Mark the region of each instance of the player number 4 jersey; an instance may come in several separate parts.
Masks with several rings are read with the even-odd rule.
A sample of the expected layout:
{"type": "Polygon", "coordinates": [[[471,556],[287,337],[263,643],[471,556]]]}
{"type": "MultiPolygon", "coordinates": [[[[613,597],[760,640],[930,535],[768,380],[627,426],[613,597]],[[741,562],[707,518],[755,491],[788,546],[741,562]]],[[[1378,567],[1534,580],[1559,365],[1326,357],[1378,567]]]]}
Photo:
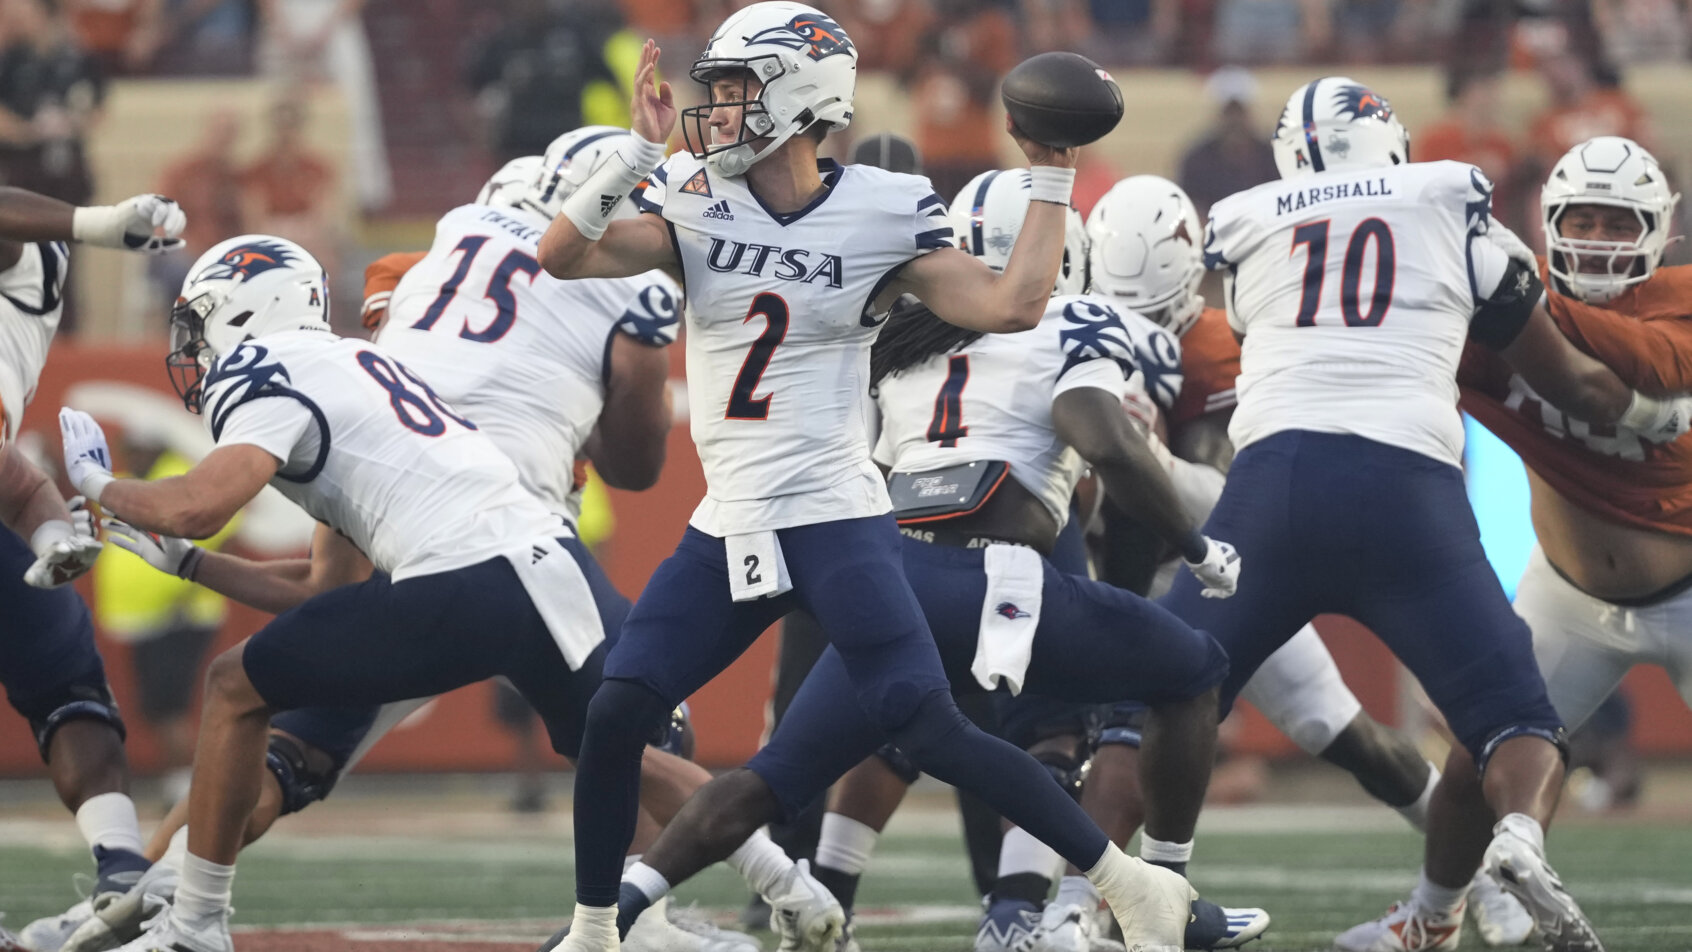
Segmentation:
{"type": "Polygon", "coordinates": [[[884,420],[875,457],[896,472],[921,472],[972,461],[1006,461],[1010,475],[1044,502],[1060,528],[1068,519],[1070,497],[1086,463],[1059,439],[1052,425],[1051,406],[1058,395],[1079,387],[1098,387],[1121,399],[1128,389],[1127,379],[1139,370],[1147,392],[1166,413],[1173,407],[1182,387],[1181,352],[1175,336],[1153,322],[1102,297],[1073,295],[1054,298],[1036,328],[1013,334],[987,334],[952,354],[938,356],[879,381],[876,398],[884,420]]]}
{"type": "Polygon", "coordinates": [[[661,215],[672,232],[687,290],[687,373],[692,434],[703,466],[708,492],[690,522],[704,533],[721,536],[881,514],[891,509],[885,488],[869,457],[868,353],[883,318],[869,314],[871,303],[909,260],[950,243],[944,205],[926,178],[853,165],[820,164],[827,190],[807,207],[787,215],[768,210],[740,177],[716,176],[689,154],[677,154],[653,172],[634,199],[641,210],[661,215]]]}
{"type": "Polygon", "coordinates": [[[1496,291],[1509,263],[1505,254],[1482,237],[1490,223],[1491,184],[1475,167],[1455,162],[1432,162],[1311,176],[1269,183],[1226,198],[1212,207],[1205,249],[1207,267],[1228,269],[1227,311],[1232,328],[1244,334],[1236,411],[1229,432],[1237,449],[1283,429],[1351,433],[1460,465],[1463,441],[1455,374],[1476,308],[1496,291]]]}
{"type": "Polygon", "coordinates": [[[421,378],[375,345],[318,331],[276,333],[240,346],[219,360],[207,377],[203,418],[217,446],[251,443],[283,461],[271,484],[316,519],[338,530],[395,580],[468,566],[502,554],[527,540],[569,534],[562,522],[520,487],[514,466],[486,437],[429,389],[421,378]]]}

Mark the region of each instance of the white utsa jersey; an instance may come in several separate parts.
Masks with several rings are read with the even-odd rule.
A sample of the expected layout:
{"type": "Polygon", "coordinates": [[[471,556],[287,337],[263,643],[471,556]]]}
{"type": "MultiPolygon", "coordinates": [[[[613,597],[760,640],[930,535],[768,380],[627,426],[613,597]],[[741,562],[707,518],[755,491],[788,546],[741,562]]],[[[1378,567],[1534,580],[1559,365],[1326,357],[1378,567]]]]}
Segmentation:
{"type": "Polygon", "coordinates": [[[1230,196],[1212,206],[1205,248],[1207,267],[1230,269],[1226,302],[1231,326],[1245,335],[1230,435],[1237,450],[1280,430],[1306,430],[1354,434],[1460,465],[1463,441],[1455,374],[1475,310],[1497,289],[1509,262],[1505,254],[1482,236],[1489,226],[1491,184],[1479,170],[1467,164],[1443,161],[1310,176],[1270,183],[1230,196]]]}
{"type": "Polygon", "coordinates": [[[418,376],[374,344],[311,330],[271,334],[244,344],[216,362],[206,379],[203,418],[217,446],[255,444],[283,462],[270,483],[314,518],[341,532],[378,567],[396,580],[468,566],[504,554],[528,540],[570,534],[564,523],[521,487],[514,466],[489,439],[432,392],[418,376]]]}
{"type": "Polygon", "coordinates": [[[1013,334],[986,334],[957,351],[886,376],[877,385],[877,401],[883,420],[875,458],[897,472],[922,472],[973,461],[1007,461],[1010,475],[1042,501],[1061,528],[1068,519],[1071,495],[1087,464],[1060,439],[1052,426],[1051,407],[1058,394],[1080,387],[1098,387],[1122,400],[1134,371],[1142,372],[1147,390],[1165,411],[1173,406],[1181,388],[1180,349],[1175,336],[1150,320],[1101,296],[1071,295],[1053,298],[1037,327],[1013,334]]]}
{"type": "Polygon", "coordinates": [[[701,161],[684,152],[670,157],[634,194],[641,210],[662,215],[675,239],[687,294],[687,372],[691,428],[706,477],[707,494],[690,521],[699,531],[721,536],[881,514],[891,509],[883,480],[869,458],[868,351],[884,318],[869,314],[871,303],[909,260],[950,244],[945,205],[926,178],[857,165],[820,164],[827,190],[803,210],[774,214],[750,191],[744,178],[713,175],[701,161]]]}
{"type": "Polygon", "coordinates": [[[0,447],[17,436],[20,419],[35,390],[61,316],[68,257],[66,245],[60,242],[24,243],[19,261],[0,275],[0,447]]]}
{"type": "Polygon", "coordinates": [[[657,346],[673,341],[680,318],[680,292],[672,279],[657,270],[629,278],[562,281],[544,273],[537,259],[537,244],[548,223],[516,210],[471,204],[452,210],[439,221],[430,253],[405,273],[389,300],[387,318],[378,338],[383,349],[416,373],[461,414],[472,421],[515,463],[523,485],[556,513],[572,514],[573,463],[603,409],[612,335],[620,332],[657,346]]]}

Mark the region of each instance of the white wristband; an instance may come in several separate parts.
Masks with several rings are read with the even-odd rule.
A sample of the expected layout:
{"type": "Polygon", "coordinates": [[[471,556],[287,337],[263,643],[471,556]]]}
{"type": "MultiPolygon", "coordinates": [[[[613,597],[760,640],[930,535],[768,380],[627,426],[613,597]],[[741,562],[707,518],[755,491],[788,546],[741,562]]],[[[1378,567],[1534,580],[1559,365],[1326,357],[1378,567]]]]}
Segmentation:
{"type": "Polygon", "coordinates": [[[97,471],[85,477],[77,488],[87,499],[90,504],[98,504],[104,488],[117,479],[111,472],[97,471]]]}
{"type": "Polygon", "coordinates": [[[573,223],[584,237],[596,241],[602,237],[618,208],[628,195],[664,158],[663,143],[653,143],[631,132],[633,143],[632,154],[626,156],[621,149],[605,161],[563,202],[561,213],[573,223]]]}
{"type": "Polygon", "coordinates": [[[32,534],[30,544],[32,551],[39,557],[45,556],[50,548],[56,543],[73,536],[75,532],[71,523],[61,520],[50,520],[41,524],[32,534]]]}
{"type": "Polygon", "coordinates": [[[1030,167],[1031,181],[1031,200],[1049,202],[1066,206],[1070,205],[1075,172],[1074,168],[1064,168],[1052,166],[1038,165],[1030,167]]]}

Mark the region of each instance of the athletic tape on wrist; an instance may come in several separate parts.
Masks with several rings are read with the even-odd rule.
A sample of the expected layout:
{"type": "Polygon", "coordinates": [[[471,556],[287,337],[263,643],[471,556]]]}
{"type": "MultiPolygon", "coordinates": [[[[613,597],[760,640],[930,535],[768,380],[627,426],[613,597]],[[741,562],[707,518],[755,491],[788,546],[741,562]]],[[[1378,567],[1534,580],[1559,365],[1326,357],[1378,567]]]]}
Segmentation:
{"type": "Polygon", "coordinates": [[[631,132],[633,154],[625,155],[621,149],[604,161],[563,203],[561,213],[572,222],[583,236],[596,241],[602,237],[618,208],[631,192],[663,159],[664,145],[651,142],[631,132]]]}
{"type": "Polygon", "coordinates": [[[1075,174],[1075,169],[1041,165],[1030,167],[1031,181],[1030,200],[1049,202],[1066,206],[1070,204],[1075,174]]]}

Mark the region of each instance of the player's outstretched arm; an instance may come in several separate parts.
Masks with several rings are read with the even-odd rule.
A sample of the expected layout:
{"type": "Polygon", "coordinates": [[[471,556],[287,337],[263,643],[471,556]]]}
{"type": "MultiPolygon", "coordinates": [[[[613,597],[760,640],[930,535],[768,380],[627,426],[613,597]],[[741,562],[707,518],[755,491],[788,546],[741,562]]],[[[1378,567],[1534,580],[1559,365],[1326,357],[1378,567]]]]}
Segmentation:
{"type": "Polygon", "coordinates": [[[1018,332],[1038,326],[1062,268],[1066,222],[1078,149],[1055,149],[1030,140],[1018,133],[1007,117],[1007,127],[1029,160],[1033,177],[1032,200],[1003,273],[992,271],[979,259],[955,249],[940,249],[910,262],[895,281],[887,302],[906,292],[914,294],[943,320],[965,328],[992,333],[1018,332]]]}
{"type": "Polygon", "coordinates": [[[62,522],[68,531],[72,522],[69,509],[48,475],[36,466],[12,444],[0,448],[0,522],[26,540],[44,524],[55,521],[62,522]]]}
{"type": "Polygon", "coordinates": [[[1672,439],[1687,430],[1689,423],[1685,398],[1659,400],[1634,391],[1606,365],[1578,350],[1560,331],[1541,303],[1536,305],[1520,332],[1498,352],[1535,391],[1557,408],[1586,423],[1604,425],[1619,424],[1655,441],[1672,439]]]}
{"type": "Polygon", "coordinates": [[[365,580],[373,570],[369,562],[352,544],[324,524],[317,527],[309,559],[255,561],[203,549],[184,539],[146,533],[114,518],[105,523],[110,542],[135,554],[157,569],[197,583],[248,606],[272,613],[283,612],[328,589],[365,580]]]}
{"type": "Polygon", "coordinates": [[[134,196],[115,205],[80,207],[20,188],[0,186],[0,241],[0,266],[11,267],[22,250],[18,243],[49,241],[76,241],[125,250],[159,253],[175,250],[184,244],[179,237],[187,221],[176,201],[152,193],[134,196]]]}
{"type": "Polygon", "coordinates": [[[647,175],[663,161],[665,147],[678,116],[670,86],[657,80],[657,62],[661,51],[653,40],[647,39],[634,80],[630,126],[635,138],[631,155],[619,152],[606,160],[568,197],[539,244],[539,260],[547,272],[556,278],[626,277],[661,268],[675,275],[678,265],[666,225],[656,216],[642,215],[635,219],[613,221],[620,206],[647,175]]]}
{"type": "Polygon", "coordinates": [[[611,364],[606,396],[588,454],[601,478],[612,487],[636,492],[650,488],[657,482],[665,460],[668,434],[672,423],[672,405],[668,382],[669,356],[665,347],[646,344],[624,334],[615,335],[611,348],[611,364]]]}

